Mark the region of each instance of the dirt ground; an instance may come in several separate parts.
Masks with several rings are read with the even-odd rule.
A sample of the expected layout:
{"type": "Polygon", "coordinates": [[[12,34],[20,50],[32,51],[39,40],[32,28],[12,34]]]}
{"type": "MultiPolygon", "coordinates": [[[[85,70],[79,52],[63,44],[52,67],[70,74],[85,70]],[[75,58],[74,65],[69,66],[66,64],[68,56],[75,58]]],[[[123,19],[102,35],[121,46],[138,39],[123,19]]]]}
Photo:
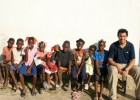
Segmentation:
{"type": "MultiPolygon", "coordinates": [[[[38,90],[36,96],[32,96],[30,90],[30,89],[32,85],[29,83],[28,82],[28,87],[26,87],[27,89],[26,88],[27,92],[27,95],[25,97],[21,97],[20,94],[21,93],[20,90],[19,90],[15,92],[11,89],[11,86],[10,86],[6,89],[0,89],[0,100],[71,100],[71,91],[67,91],[67,89],[65,86],[63,89],[53,90],[46,90],[42,91],[42,94],[39,94],[38,90]]],[[[132,77],[128,76],[127,80],[127,84],[126,93],[125,95],[121,89],[118,89],[118,96],[117,94],[118,100],[135,100],[135,85],[133,80],[132,77]]],[[[79,96],[78,100],[93,100],[95,92],[94,90],[94,86],[91,86],[88,91],[86,90],[85,90],[82,92],[80,92],[80,98],[79,96]]],[[[108,89],[105,88],[103,94],[103,98],[106,100],[108,100],[108,96],[109,92],[108,89]]]]}

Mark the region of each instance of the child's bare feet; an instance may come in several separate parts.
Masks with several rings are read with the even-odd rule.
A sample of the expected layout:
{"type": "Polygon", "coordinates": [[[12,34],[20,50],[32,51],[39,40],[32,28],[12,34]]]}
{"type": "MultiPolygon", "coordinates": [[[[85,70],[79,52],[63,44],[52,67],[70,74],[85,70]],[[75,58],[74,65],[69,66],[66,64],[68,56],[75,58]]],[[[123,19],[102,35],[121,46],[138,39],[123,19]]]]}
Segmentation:
{"type": "Polygon", "coordinates": [[[21,96],[21,97],[25,97],[26,93],[26,92],[25,88],[23,91],[22,89],[21,96]]]}
{"type": "Polygon", "coordinates": [[[32,88],[31,94],[33,95],[31,96],[35,96],[36,94],[35,88],[32,88]]]}

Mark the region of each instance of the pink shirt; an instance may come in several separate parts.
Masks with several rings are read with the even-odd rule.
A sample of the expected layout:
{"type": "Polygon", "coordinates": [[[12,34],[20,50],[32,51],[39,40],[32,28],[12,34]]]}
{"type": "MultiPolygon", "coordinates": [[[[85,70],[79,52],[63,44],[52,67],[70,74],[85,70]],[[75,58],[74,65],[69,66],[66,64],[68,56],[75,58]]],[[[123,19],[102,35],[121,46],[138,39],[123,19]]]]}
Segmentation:
{"type": "Polygon", "coordinates": [[[11,56],[12,48],[9,49],[7,46],[3,48],[2,56],[3,54],[6,58],[6,60],[11,60],[11,56]]]}
{"type": "MultiPolygon", "coordinates": [[[[37,57],[43,57],[48,53],[46,51],[42,52],[41,52],[38,50],[36,54],[37,57]]],[[[40,63],[46,67],[46,63],[43,61],[40,63]]]]}
{"type": "MultiPolygon", "coordinates": [[[[25,63],[26,66],[30,66],[32,64],[34,57],[35,56],[37,52],[37,48],[35,47],[33,47],[32,51],[30,48],[28,51],[28,61],[26,62],[25,63]]],[[[23,54],[25,55],[25,49],[23,54]]]]}

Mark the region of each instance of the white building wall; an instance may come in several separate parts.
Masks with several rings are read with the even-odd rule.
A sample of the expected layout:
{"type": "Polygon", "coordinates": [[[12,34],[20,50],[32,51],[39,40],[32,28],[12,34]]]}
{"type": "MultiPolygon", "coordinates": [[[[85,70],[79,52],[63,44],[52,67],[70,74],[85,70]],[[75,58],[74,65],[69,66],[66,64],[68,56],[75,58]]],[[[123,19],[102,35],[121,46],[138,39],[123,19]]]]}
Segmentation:
{"type": "Polygon", "coordinates": [[[111,43],[117,40],[117,31],[121,28],[125,28],[129,31],[129,35],[128,40],[134,44],[136,52],[136,63],[138,63],[139,53],[140,30],[140,0],[0,0],[0,38],[1,36],[0,43],[0,53],[2,50],[3,46],[7,45],[7,41],[10,36],[16,39],[20,37],[24,39],[28,36],[35,36],[38,40],[38,41],[42,40],[48,43],[47,50],[51,50],[49,48],[55,44],[62,44],[64,40],[69,40],[71,43],[71,48],[75,48],[75,42],[78,38],[82,38],[86,41],[85,48],[94,43],[98,42],[98,40],[102,39],[106,40],[107,44],[106,50],[108,49],[111,43]]]}

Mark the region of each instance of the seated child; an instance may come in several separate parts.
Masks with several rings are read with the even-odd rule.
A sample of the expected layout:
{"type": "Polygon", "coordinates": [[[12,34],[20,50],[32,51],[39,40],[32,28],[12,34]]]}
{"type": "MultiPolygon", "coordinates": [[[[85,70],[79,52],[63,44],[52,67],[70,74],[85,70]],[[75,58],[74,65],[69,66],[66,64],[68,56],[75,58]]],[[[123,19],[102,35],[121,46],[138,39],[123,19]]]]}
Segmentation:
{"type": "Polygon", "coordinates": [[[33,76],[33,86],[31,92],[31,93],[33,96],[36,95],[35,88],[36,85],[37,71],[36,67],[34,63],[34,57],[37,51],[37,49],[38,48],[34,47],[34,43],[35,44],[37,40],[33,37],[27,37],[26,40],[28,41],[28,45],[25,49],[23,55],[24,53],[24,59],[25,57],[24,62],[21,67],[19,73],[20,71],[19,77],[20,75],[20,80],[22,88],[21,96],[25,96],[26,95],[26,91],[24,82],[24,78],[23,75],[28,76],[33,76]]]}
{"type": "Polygon", "coordinates": [[[88,50],[88,53],[86,55],[86,59],[85,63],[86,69],[86,81],[85,88],[87,91],[89,86],[88,85],[90,81],[92,74],[93,76],[94,64],[94,56],[93,58],[94,54],[95,50],[96,50],[96,46],[95,45],[91,45],[88,50]]]}
{"type": "Polygon", "coordinates": [[[70,50],[70,42],[68,41],[64,41],[63,46],[62,44],[63,50],[60,50],[58,53],[58,72],[60,84],[60,88],[62,85],[62,76],[63,72],[66,72],[68,76],[68,82],[69,80],[68,85],[68,89],[71,89],[71,82],[70,78],[71,70],[72,62],[73,58],[72,53],[70,50]]]}
{"type": "MultiPolygon", "coordinates": [[[[37,66],[36,69],[37,67],[37,72],[40,78],[41,88],[41,89],[44,88],[43,83],[45,79],[45,72],[46,62],[44,61],[46,61],[45,57],[47,53],[47,51],[45,51],[46,43],[45,44],[42,40],[41,42],[39,42],[38,46],[38,50],[36,54],[37,59],[40,60],[40,64],[35,66],[37,66]]],[[[35,63],[36,65],[36,61],[35,59],[35,63]]]]}
{"type": "Polygon", "coordinates": [[[8,46],[4,47],[3,50],[2,54],[3,58],[3,60],[0,65],[1,65],[1,70],[3,66],[5,68],[5,72],[3,73],[5,73],[4,77],[5,75],[4,80],[4,88],[6,88],[8,84],[9,78],[9,72],[11,64],[12,54],[12,50],[15,40],[13,38],[9,38],[8,42],[8,46]]]}
{"type": "Polygon", "coordinates": [[[57,56],[59,51],[61,50],[60,45],[56,44],[58,45],[53,46],[51,52],[52,50],[52,54],[51,61],[53,61],[57,66],[57,56]]]}
{"type": "Polygon", "coordinates": [[[95,96],[94,100],[104,100],[103,99],[102,94],[103,92],[104,84],[107,73],[107,69],[108,55],[108,51],[107,51],[104,49],[106,45],[104,44],[106,43],[103,39],[99,41],[98,44],[99,50],[95,51],[95,69],[96,67],[95,74],[95,96]],[[98,81],[102,82],[101,83],[99,98],[99,99],[98,98],[98,81]]]}
{"type": "Polygon", "coordinates": [[[48,83],[48,88],[50,88],[51,87],[50,82],[50,74],[53,73],[54,73],[55,81],[55,85],[57,89],[59,87],[58,82],[58,77],[57,73],[58,69],[55,63],[51,61],[52,54],[51,53],[47,53],[46,60],[46,66],[45,71],[47,74],[47,79],[46,79],[48,83]]]}
{"type": "Polygon", "coordinates": [[[79,95],[80,88],[81,86],[83,91],[83,84],[85,80],[86,75],[85,60],[85,51],[86,50],[82,49],[85,43],[85,41],[84,40],[80,38],[80,40],[79,38],[76,42],[77,48],[73,50],[74,61],[74,65],[72,67],[72,71],[71,75],[73,79],[74,79],[76,84],[75,85],[74,90],[73,88],[74,92],[72,93],[73,97],[71,98],[76,99],[77,99],[78,94],[79,95]],[[74,95],[75,94],[77,95],[74,95]]]}
{"type": "Polygon", "coordinates": [[[15,72],[18,71],[19,71],[20,68],[23,60],[22,53],[22,49],[23,51],[22,47],[24,44],[24,43],[23,39],[19,38],[17,41],[16,45],[18,46],[15,48],[13,48],[12,55],[13,55],[12,58],[12,65],[10,67],[10,73],[15,85],[16,91],[18,88],[18,84],[15,76],[15,72]]]}

